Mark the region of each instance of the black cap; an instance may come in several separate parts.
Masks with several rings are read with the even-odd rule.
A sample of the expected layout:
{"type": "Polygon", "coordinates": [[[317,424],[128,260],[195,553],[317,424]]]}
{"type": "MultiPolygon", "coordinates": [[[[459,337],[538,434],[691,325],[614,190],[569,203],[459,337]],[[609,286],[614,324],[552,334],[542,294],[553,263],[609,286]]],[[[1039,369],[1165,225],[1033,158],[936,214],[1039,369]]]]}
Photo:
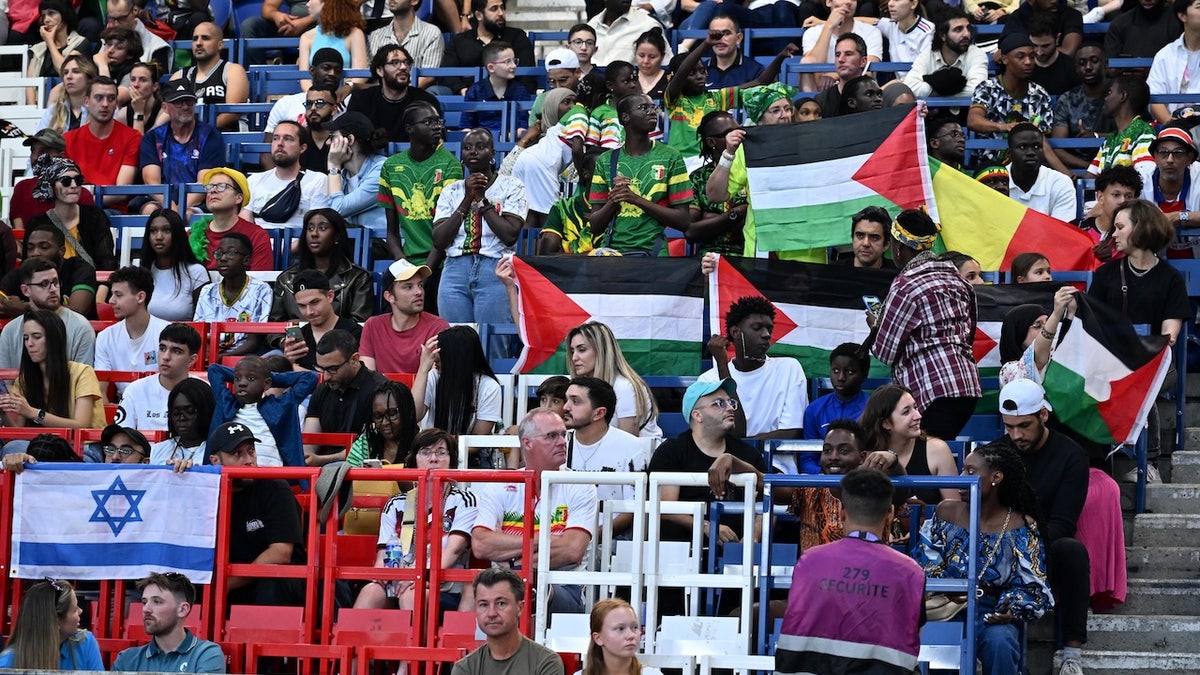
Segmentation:
{"type": "Polygon", "coordinates": [[[311,60],[311,66],[316,66],[325,63],[334,63],[340,67],[344,67],[344,58],[338,50],[328,47],[324,47],[316,51],[311,60]]]}
{"type": "Polygon", "coordinates": [[[174,102],[189,98],[194,101],[197,99],[192,86],[188,81],[181,79],[169,81],[162,89],[162,99],[166,102],[174,102]]]}
{"type": "Polygon", "coordinates": [[[211,433],[207,445],[207,450],[211,453],[229,453],[233,451],[240,445],[248,441],[261,442],[253,434],[249,428],[240,422],[228,422],[221,425],[211,433]]]}
{"type": "Polygon", "coordinates": [[[1032,47],[1034,46],[1030,38],[1026,33],[1018,32],[1012,32],[1003,36],[999,42],[998,46],[1001,54],[1006,54],[1013,50],[1024,47],[1032,47]]]}
{"type": "Polygon", "coordinates": [[[300,272],[293,278],[293,293],[298,293],[307,290],[318,290],[327,291],[331,288],[328,278],[323,274],[313,269],[308,269],[300,272]]]}
{"type": "Polygon", "coordinates": [[[323,124],[324,129],[331,132],[340,131],[347,135],[353,135],[356,139],[365,140],[372,134],[376,127],[374,123],[364,114],[354,111],[344,113],[330,121],[323,124]]]}
{"type": "Polygon", "coordinates": [[[109,445],[117,433],[122,433],[129,437],[136,447],[147,457],[149,457],[151,449],[149,442],[141,432],[135,429],[114,424],[109,424],[102,430],[101,441],[102,445],[109,445]]]}

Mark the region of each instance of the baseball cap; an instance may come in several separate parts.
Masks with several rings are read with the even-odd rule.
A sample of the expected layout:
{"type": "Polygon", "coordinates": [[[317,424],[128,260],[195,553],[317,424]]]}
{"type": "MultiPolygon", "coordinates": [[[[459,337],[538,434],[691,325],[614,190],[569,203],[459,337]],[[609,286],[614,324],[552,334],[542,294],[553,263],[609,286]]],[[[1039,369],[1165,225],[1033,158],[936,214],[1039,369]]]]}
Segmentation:
{"type": "Polygon", "coordinates": [[[578,57],[571,49],[563,47],[554,49],[546,56],[545,63],[545,67],[548,72],[553,69],[578,69],[580,66],[578,57]]]}
{"type": "Polygon", "coordinates": [[[162,99],[166,102],[175,102],[186,99],[197,100],[191,83],[183,79],[173,80],[164,85],[162,91],[162,99]]]}
{"type": "Polygon", "coordinates": [[[45,128],[28,137],[23,141],[22,146],[31,147],[35,142],[40,143],[49,148],[61,151],[65,151],[65,140],[61,133],[51,128],[45,128]]]}
{"type": "Polygon", "coordinates": [[[293,278],[293,292],[297,293],[308,290],[319,290],[326,291],[330,290],[330,284],[328,278],[323,274],[313,269],[308,269],[300,272],[293,278]]]}
{"type": "Polygon", "coordinates": [[[325,47],[318,50],[313,56],[311,60],[311,65],[316,66],[325,63],[334,63],[340,67],[344,67],[344,60],[340,52],[335,49],[329,47],[325,47]]]}
{"type": "Polygon", "coordinates": [[[1006,54],[1013,50],[1023,47],[1032,47],[1034,46],[1028,34],[1021,32],[1012,32],[1002,37],[999,43],[999,50],[1001,54],[1006,54]]]}
{"type": "Polygon", "coordinates": [[[362,113],[354,111],[349,111],[323,124],[323,128],[330,132],[339,131],[365,141],[376,128],[374,123],[362,113]]]}
{"type": "Polygon", "coordinates": [[[207,445],[207,450],[211,453],[230,453],[240,445],[248,441],[262,442],[256,438],[248,427],[238,422],[227,422],[216,428],[210,435],[207,445]]]}
{"type": "Polygon", "coordinates": [[[999,407],[1001,415],[1011,415],[1015,416],[1037,414],[1043,409],[1049,411],[1053,410],[1050,403],[1045,400],[1045,392],[1041,385],[1029,379],[1017,379],[1004,386],[999,395],[999,407]]]}
{"type": "Polygon", "coordinates": [[[141,432],[135,429],[114,424],[109,424],[102,430],[101,441],[102,445],[109,445],[116,434],[122,433],[129,437],[135,446],[142,451],[145,456],[149,457],[151,449],[149,442],[141,432]]]}
{"type": "Polygon", "coordinates": [[[1188,131],[1178,126],[1167,126],[1160,130],[1155,139],[1149,144],[1149,151],[1152,155],[1156,153],[1158,147],[1163,141],[1170,140],[1178,142],[1184,145],[1193,155],[1197,155],[1197,150],[1188,131]]]}
{"type": "Polygon", "coordinates": [[[234,169],[226,167],[217,167],[206,170],[202,173],[200,179],[202,184],[207,184],[214,175],[224,175],[230,178],[234,183],[244,198],[244,203],[249,203],[250,197],[250,191],[248,185],[248,181],[244,174],[234,169]]]}
{"type": "Polygon", "coordinates": [[[736,391],[736,382],[731,378],[726,378],[716,382],[695,382],[688,387],[684,395],[682,409],[684,417],[689,417],[698,400],[719,390],[723,390],[732,396],[736,391]]]}
{"type": "Polygon", "coordinates": [[[428,278],[432,273],[431,269],[427,266],[423,265],[414,265],[410,262],[404,259],[398,259],[389,266],[388,270],[392,275],[395,281],[406,281],[415,275],[419,274],[422,279],[428,278]]]}

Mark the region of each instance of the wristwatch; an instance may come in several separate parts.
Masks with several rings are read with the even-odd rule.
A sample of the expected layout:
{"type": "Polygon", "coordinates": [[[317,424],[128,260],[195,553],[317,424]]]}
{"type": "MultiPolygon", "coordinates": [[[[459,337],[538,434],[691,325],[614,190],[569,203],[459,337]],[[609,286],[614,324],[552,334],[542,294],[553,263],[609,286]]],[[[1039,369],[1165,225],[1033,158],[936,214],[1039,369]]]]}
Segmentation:
{"type": "Polygon", "coordinates": [[[1188,222],[1190,217],[1189,211],[1185,210],[1180,213],[1179,218],[1179,222],[1188,222]]]}
{"type": "Polygon", "coordinates": [[[35,424],[40,426],[44,423],[47,413],[46,409],[41,409],[33,421],[35,424]]]}
{"type": "Polygon", "coordinates": [[[134,116],[134,120],[137,121],[144,121],[145,119],[145,115],[143,114],[135,114],[134,116]]]}
{"type": "Polygon", "coordinates": [[[738,221],[740,217],[738,212],[735,210],[730,210],[727,215],[728,219],[734,222],[738,221]]]}

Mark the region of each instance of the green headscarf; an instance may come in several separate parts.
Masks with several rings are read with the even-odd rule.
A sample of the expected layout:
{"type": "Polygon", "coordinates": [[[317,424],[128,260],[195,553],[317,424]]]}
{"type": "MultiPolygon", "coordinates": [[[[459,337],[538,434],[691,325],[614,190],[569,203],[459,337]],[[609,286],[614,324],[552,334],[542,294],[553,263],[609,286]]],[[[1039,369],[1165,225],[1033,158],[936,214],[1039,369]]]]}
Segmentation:
{"type": "Polygon", "coordinates": [[[776,101],[780,99],[792,100],[798,94],[798,90],[789,85],[777,82],[772,83],[743,90],[742,94],[743,106],[745,110],[747,124],[756,125],[769,107],[776,101]]]}

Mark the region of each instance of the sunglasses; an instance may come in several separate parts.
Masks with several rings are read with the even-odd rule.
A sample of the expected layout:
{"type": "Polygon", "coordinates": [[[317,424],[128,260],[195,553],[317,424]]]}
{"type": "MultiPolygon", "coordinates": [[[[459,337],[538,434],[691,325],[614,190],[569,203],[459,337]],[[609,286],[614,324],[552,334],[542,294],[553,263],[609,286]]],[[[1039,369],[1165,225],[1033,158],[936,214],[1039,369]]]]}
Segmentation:
{"type": "Polygon", "coordinates": [[[73,185],[82,186],[84,183],[83,179],[81,175],[67,176],[62,176],[57,179],[57,184],[63,187],[68,187],[73,185]]]}

